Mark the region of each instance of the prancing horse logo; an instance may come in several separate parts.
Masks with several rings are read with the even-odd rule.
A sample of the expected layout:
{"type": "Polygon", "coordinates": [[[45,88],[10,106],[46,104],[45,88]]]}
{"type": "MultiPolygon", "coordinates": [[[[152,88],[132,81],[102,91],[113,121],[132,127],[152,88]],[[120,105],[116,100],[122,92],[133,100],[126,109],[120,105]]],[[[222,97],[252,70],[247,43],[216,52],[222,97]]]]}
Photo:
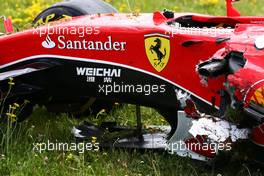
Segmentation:
{"type": "Polygon", "coordinates": [[[157,38],[153,41],[157,43],[156,44],[155,46],[151,45],[150,50],[153,54],[153,50],[156,54],[157,55],[157,59],[154,60],[158,60],[158,65],[161,64],[162,60],[166,55],[166,48],[164,48],[164,54],[160,51],[161,47],[161,40],[158,38],[157,38]]]}
{"type": "Polygon", "coordinates": [[[145,35],[145,48],[147,56],[152,66],[159,72],[161,72],[166,66],[169,60],[170,54],[170,43],[169,36],[164,35],[160,34],[148,34],[150,35],[145,35]]]}

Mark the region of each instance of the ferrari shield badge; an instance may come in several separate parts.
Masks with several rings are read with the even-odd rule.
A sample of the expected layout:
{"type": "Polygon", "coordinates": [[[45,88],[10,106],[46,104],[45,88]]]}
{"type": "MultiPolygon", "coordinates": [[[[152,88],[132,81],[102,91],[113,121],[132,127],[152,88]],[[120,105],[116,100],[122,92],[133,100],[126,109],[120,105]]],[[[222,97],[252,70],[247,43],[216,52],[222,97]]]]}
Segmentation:
{"type": "Polygon", "coordinates": [[[166,66],[169,60],[170,56],[170,37],[166,35],[160,34],[147,34],[149,35],[145,35],[145,46],[146,54],[150,63],[156,71],[161,72],[166,66]]]}

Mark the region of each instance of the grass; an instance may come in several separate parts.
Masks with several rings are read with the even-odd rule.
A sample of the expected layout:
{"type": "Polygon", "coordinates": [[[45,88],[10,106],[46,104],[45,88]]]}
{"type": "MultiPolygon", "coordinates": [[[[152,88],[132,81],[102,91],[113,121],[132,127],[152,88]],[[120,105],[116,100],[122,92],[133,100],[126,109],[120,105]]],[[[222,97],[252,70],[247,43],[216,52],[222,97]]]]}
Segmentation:
{"type": "MultiPolygon", "coordinates": [[[[55,151],[46,151],[42,153],[33,150],[33,143],[47,143],[47,141],[57,142],[55,141],[71,143],[75,141],[70,131],[73,126],[81,123],[81,120],[76,120],[70,117],[66,114],[57,115],[49,113],[43,107],[38,107],[30,118],[17,126],[12,138],[11,152],[11,156],[6,156],[0,151],[0,175],[15,175],[19,176],[24,175],[34,175],[38,176],[47,175],[112,175],[120,176],[131,175],[139,176],[152,175],[158,176],[175,175],[202,175],[206,176],[223,175],[250,175],[263,176],[264,174],[260,166],[256,166],[240,161],[233,162],[229,161],[223,161],[217,164],[216,169],[205,164],[165,153],[150,152],[150,151],[142,153],[135,150],[130,151],[120,150],[108,150],[97,152],[85,152],[83,155],[77,152],[55,151]]],[[[106,0],[112,4],[121,12],[128,12],[132,11],[145,12],[151,12],[165,8],[171,9],[180,12],[189,11],[217,15],[225,15],[225,8],[223,0],[161,0],[157,1],[145,0],[106,0]]],[[[56,1],[54,0],[18,0],[14,1],[8,0],[0,0],[0,6],[1,14],[12,17],[15,24],[18,28],[23,28],[28,25],[40,11],[56,1]]],[[[119,110],[105,117],[109,120],[117,119],[118,122],[124,124],[134,124],[134,118],[135,110],[133,105],[127,105],[119,110]]],[[[236,5],[244,15],[263,15],[264,11],[264,6],[262,6],[262,1],[250,0],[244,0],[236,5]]],[[[144,124],[164,124],[163,120],[154,110],[147,108],[143,108],[143,120],[144,124]]]]}
{"type": "MultiPolygon", "coordinates": [[[[248,164],[240,162],[230,165],[226,163],[220,163],[216,169],[200,162],[194,161],[165,153],[151,152],[142,152],[134,150],[129,151],[123,150],[106,150],[98,152],[92,151],[88,151],[83,154],[77,152],[49,151],[45,151],[41,153],[32,150],[34,143],[47,143],[48,139],[51,142],[74,142],[74,139],[70,132],[72,126],[80,123],[80,121],[69,118],[67,114],[56,115],[49,113],[43,108],[39,107],[27,121],[18,125],[13,137],[13,144],[11,149],[12,153],[12,159],[8,166],[3,165],[6,156],[0,158],[0,175],[7,173],[11,173],[11,175],[35,175],[39,176],[46,175],[113,175],[133,175],[137,176],[154,175],[202,175],[206,176],[213,175],[248,175],[248,168],[251,175],[262,176],[263,172],[257,167],[252,167],[248,164]]],[[[130,117],[131,121],[134,114],[134,107],[131,105],[127,105],[118,111],[107,117],[110,121],[113,117],[130,117]]],[[[147,120],[153,115],[156,116],[155,112],[147,108],[143,108],[144,122],[146,124],[151,123],[147,120]]]]}

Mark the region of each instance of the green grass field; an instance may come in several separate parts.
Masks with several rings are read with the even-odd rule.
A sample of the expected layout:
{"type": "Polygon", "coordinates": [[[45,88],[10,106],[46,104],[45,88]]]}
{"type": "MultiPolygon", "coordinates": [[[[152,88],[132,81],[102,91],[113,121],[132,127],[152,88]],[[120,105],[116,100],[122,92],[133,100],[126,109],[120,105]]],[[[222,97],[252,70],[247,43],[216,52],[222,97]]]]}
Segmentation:
{"type": "MultiPolygon", "coordinates": [[[[209,166],[203,163],[165,153],[132,151],[118,150],[107,150],[98,152],[94,151],[88,151],[82,154],[77,152],[49,151],[45,151],[41,153],[33,150],[33,144],[38,143],[47,143],[47,141],[58,142],[75,142],[71,132],[72,127],[82,122],[82,120],[75,120],[66,114],[54,114],[48,113],[43,107],[37,107],[32,116],[26,121],[17,125],[12,137],[8,146],[0,145],[0,176],[4,175],[27,176],[34,175],[38,176],[47,175],[54,176],[67,175],[71,176],[75,175],[82,176],[86,175],[141,176],[149,175],[162,176],[166,176],[177,175],[181,176],[190,175],[218,176],[233,175],[231,176],[249,175],[264,176],[263,170],[260,165],[255,166],[243,161],[223,161],[214,166],[209,166]]],[[[121,12],[151,12],[166,8],[181,12],[186,11],[203,13],[217,15],[225,15],[225,7],[224,0],[125,0],[106,0],[112,4],[121,12]]],[[[11,16],[17,28],[26,28],[37,14],[43,9],[57,1],[55,0],[0,0],[0,15],[11,16]]],[[[108,120],[117,119],[122,125],[134,124],[135,108],[133,105],[127,105],[116,111],[103,117],[108,120]]],[[[263,0],[242,0],[236,5],[244,15],[263,15],[264,11],[263,0]]],[[[163,124],[165,123],[157,112],[148,108],[143,108],[143,120],[144,124],[163,124]]],[[[4,133],[0,139],[5,139],[4,133]]],[[[83,117],[86,118],[95,118],[93,117],[83,117]]]]}

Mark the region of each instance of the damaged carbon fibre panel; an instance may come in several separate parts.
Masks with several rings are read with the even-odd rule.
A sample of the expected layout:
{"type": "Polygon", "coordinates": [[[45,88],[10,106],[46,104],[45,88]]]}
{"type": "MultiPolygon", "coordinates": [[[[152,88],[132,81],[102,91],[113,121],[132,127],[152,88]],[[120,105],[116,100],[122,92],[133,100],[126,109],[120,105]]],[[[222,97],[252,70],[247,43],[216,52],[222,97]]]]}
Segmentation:
{"type": "Polygon", "coordinates": [[[207,82],[211,79],[220,79],[220,77],[225,77],[224,88],[218,92],[224,92],[225,96],[221,96],[221,104],[220,111],[227,119],[227,109],[230,107],[236,111],[243,111],[251,122],[247,124],[249,128],[253,128],[251,137],[252,141],[260,146],[264,146],[264,133],[262,129],[264,121],[264,65],[262,61],[264,56],[264,38],[263,36],[264,26],[259,24],[256,28],[245,24],[243,25],[238,25],[233,36],[228,40],[225,41],[226,46],[218,51],[211,59],[201,63],[197,66],[197,72],[202,77],[204,82],[209,86],[207,82]]]}

